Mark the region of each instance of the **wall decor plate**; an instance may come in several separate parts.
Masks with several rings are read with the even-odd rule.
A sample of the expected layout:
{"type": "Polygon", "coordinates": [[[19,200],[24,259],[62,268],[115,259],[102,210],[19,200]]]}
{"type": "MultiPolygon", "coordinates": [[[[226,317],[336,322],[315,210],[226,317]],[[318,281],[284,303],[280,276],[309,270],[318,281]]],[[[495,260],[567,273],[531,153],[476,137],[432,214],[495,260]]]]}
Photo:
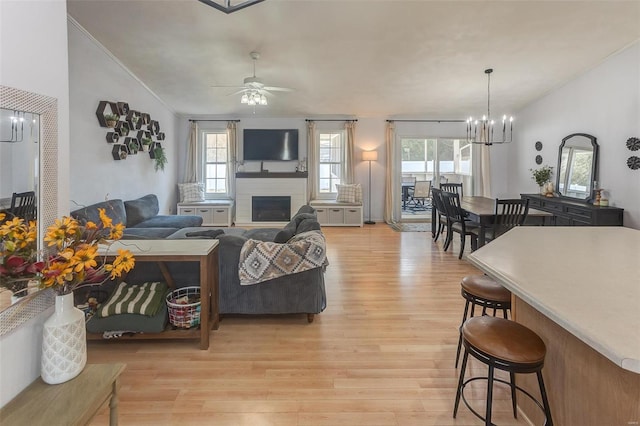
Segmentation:
{"type": "Polygon", "coordinates": [[[636,156],[632,156],[628,158],[627,162],[627,166],[632,170],[636,170],[640,169],[640,157],[636,156]]]}
{"type": "Polygon", "coordinates": [[[626,145],[628,149],[632,151],[636,151],[640,149],[640,138],[631,137],[626,141],[626,145]]]}
{"type": "Polygon", "coordinates": [[[537,165],[538,165],[542,164],[543,160],[542,156],[540,155],[536,155],[535,161],[537,165]]]}
{"type": "MultiPolygon", "coordinates": [[[[537,151],[541,151],[543,147],[543,145],[541,141],[537,141],[535,144],[535,148],[537,151]]],[[[539,162],[538,164],[540,164],[539,162]]]]}

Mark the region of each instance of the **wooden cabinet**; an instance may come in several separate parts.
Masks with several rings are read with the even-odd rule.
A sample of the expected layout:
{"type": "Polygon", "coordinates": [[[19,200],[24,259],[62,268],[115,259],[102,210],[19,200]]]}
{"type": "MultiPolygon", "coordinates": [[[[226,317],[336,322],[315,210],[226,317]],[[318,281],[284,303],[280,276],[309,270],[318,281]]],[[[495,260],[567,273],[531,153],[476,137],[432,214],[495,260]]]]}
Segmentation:
{"type": "Polygon", "coordinates": [[[554,197],[550,198],[537,194],[521,194],[521,198],[529,200],[529,207],[535,209],[549,212],[554,214],[554,221],[556,226],[623,226],[623,208],[605,206],[607,207],[596,206],[582,201],[566,198],[554,197]]]}
{"type": "Polygon", "coordinates": [[[319,223],[323,226],[363,226],[363,214],[362,205],[356,204],[351,204],[339,203],[332,201],[316,200],[318,201],[311,201],[310,205],[315,208],[319,223]]]}
{"type": "Polygon", "coordinates": [[[233,203],[231,200],[217,200],[215,201],[211,201],[188,203],[179,203],[177,206],[177,213],[180,215],[195,215],[203,218],[202,226],[212,226],[229,227],[232,223],[232,217],[231,215],[233,203]]]}

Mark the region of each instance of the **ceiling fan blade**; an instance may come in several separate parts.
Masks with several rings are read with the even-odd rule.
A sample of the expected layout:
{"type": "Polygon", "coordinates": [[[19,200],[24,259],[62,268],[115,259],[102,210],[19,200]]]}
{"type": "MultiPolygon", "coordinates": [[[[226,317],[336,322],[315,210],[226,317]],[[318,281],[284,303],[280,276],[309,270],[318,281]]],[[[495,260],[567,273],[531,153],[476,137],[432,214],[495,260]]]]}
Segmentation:
{"type": "Polygon", "coordinates": [[[247,92],[249,90],[245,88],[243,89],[242,89],[233,93],[228,94],[227,96],[231,96],[247,92]]]}
{"type": "Polygon", "coordinates": [[[245,86],[237,85],[213,85],[208,87],[213,88],[236,88],[238,89],[245,88],[245,86]]]}
{"type": "Polygon", "coordinates": [[[290,92],[294,91],[294,89],[281,87],[263,87],[263,89],[273,91],[290,92]]]}

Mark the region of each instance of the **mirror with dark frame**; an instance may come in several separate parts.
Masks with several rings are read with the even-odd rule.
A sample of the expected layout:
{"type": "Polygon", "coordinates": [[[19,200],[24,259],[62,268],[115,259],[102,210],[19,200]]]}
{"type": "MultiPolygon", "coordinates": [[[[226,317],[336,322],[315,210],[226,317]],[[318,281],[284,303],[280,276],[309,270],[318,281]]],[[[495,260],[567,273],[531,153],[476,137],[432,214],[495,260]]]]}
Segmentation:
{"type": "Polygon", "coordinates": [[[583,200],[589,200],[592,196],[594,188],[594,181],[597,181],[598,151],[598,145],[594,136],[582,133],[575,133],[563,138],[562,142],[559,148],[558,161],[558,166],[556,176],[556,190],[561,196],[583,200]]]}

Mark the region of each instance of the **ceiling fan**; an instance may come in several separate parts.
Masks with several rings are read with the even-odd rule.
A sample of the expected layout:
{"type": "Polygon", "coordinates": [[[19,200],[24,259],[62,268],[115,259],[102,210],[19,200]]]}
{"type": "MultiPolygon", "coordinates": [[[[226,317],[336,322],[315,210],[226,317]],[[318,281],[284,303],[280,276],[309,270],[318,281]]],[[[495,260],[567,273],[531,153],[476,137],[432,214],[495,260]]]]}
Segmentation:
{"type": "Polygon", "coordinates": [[[212,86],[210,87],[238,88],[239,90],[229,95],[229,96],[241,94],[241,103],[253,106],[258,105],[267,105],[268,103],[266,95],[274,95],[270,92],[280,91],[281,92],[290,92],[294,89],[284,87],[266,86],[262,80],[256,76],[255,67],[256,69],[256,62],[260,57],[260,53],[254,51],[249,54],[253,61],[253,76],[244,78],[244,86],[212,86]]]}

